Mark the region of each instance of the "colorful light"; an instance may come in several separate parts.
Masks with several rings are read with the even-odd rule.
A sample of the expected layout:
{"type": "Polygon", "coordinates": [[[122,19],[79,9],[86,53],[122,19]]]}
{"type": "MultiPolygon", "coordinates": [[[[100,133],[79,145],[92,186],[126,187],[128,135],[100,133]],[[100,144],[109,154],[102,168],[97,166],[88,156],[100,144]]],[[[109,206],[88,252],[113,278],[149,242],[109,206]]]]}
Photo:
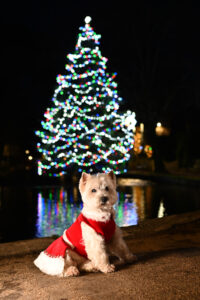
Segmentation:
{"type": "Polygon", "coordinates": [[[106,72],[106,68],[107,58],[103,57],[99,48],[99,40],[101,36],[96,34],[90,25],[91,17],[85,17],[85,27],[80,27],[81,31],[79,35],[74,54],[67,54],[68,62],[66,65],[66,75],[58,74],[57,79],[58,86],[55,90],[52,100],[52,106],[46,110],[44,115],[45,120],[41,122],[42,130],[36,131],[36,135],[40,138],[40,143],[36,146],[42,156],[38,164],[38,174],[50,174],[54,176],[62,176],[72,164],[79,170],[94,170],[94,166],[98,165],[102,170],[107,171],[114,169],[116,174],[126,172],[125,163],[130,157],[130,151],[134,143],[132,129],[136,122],[134,113],[129,111],[123,114],[118,114],[119,104],[122,100],[118,95],[117,84],[114,80],[117,73],[110,74],[106,72]]]}

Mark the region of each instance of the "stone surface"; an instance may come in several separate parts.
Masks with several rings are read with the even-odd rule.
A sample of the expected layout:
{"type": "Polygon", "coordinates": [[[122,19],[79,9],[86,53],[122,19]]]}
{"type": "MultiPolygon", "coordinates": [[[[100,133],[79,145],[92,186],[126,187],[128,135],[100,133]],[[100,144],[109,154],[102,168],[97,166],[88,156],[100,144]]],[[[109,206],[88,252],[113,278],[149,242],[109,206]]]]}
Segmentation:
{"type": "Polygon", "coordinates": [[[33,261],[39,252],[47,247],[54,239],[50,238],[37,239],[0,244],[0,299],[58,299],[62,300],[66,299],[74,300],[123,299],[146,300],[163,299],[184,300],[200,299],[200,211],[191,213],[150,220],[143,222],[137,226],[128,227],[123,229],[124,236],[131,250],[138,255],[138,262],[134,264],[122,266],[115,272],[106,275],[99,273],[82,274],[81,276],[73,278],[59,278],[46,275],[42,273],[34,266],[33,261]]]}

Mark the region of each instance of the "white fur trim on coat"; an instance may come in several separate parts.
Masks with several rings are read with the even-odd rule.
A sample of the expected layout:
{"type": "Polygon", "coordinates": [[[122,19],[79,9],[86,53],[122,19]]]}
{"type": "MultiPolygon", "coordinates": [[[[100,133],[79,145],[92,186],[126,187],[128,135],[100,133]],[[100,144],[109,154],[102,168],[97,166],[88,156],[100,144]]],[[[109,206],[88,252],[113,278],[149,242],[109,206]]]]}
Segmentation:
{"type": "Polygon", "coordinates": [[[66,229],[63,234],[63,236],[62,236],[64,241],[65,241],[73,250],[74,246],[69,240],[66,235],[66,233],[67,229],[66,229]]]}
{"type": "Polygon", "coordinates": [[[43,253],[42,251],[34,262],[35,265],[43,272],[49,275],[58,275],[58,276],[62,275],[64,268],[64,258],[60,256],[55,258],[48,255],[43,251],[43,253]]]}

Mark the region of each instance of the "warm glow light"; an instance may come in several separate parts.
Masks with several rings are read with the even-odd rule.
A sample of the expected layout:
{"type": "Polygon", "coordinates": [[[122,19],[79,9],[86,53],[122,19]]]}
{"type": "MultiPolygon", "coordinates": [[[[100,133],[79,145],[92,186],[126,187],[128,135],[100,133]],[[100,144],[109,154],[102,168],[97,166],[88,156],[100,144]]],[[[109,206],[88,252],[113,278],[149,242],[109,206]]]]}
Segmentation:
{"type": "Polygon", "coordinates": [[[155,129],[156,135],[161,136],[168,136],[170,135],[170,131],[169,128],[165,127],[159,122],[158,121],[157,126],[155,129]]]}
{"type": "Polygon", "coordinates": [[[144,131],[144,124],[142,122],[140,125],[140,130],[142,134],[144,131]]]}
{"type": "Polygon", "coordinates": [[[26,150],[25,153],[28,154],[31,152],[28,150],[26,150]]]}
{"type": "Polygon", "coordinates": [[[163,200],[161,200],[158,212],[158,218],[160,218],[164,217],[165,209],[164,205],[163,200]]]}
{"type": "Polygon", "coordinates": [[[30,155],[29,157],[28,155],[28,159],[31,160],[34,158],[30,155]]]}

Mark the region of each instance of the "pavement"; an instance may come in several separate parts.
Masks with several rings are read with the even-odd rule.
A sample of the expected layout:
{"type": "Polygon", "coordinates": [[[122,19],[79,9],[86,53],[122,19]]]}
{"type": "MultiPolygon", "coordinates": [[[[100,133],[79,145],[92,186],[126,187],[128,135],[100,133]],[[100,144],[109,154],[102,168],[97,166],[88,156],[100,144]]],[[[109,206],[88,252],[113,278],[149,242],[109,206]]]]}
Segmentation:
{"type": "Polygon", "coordinates": [[[120,266],[115,273],[108,274],[96,273],[83,274],[79,277],[67,278],[59,278],[46,275],[41,272],[34,266],[33,261],[41,251],[45,249],[54,239],[52,238],[45,238],[13,242],[0,244],[0,299],[31,299],[87,300],[114,299],[148,300],[161,299],[174,300],[178,299],[183,300],[200,300],[200,211],[170,216],[159,219],[147,220],[142,222],[136,226],[127,227],[122,229],[124,237],[131,251],[138,256],[138,260],[135,264],[120,266]]]}

